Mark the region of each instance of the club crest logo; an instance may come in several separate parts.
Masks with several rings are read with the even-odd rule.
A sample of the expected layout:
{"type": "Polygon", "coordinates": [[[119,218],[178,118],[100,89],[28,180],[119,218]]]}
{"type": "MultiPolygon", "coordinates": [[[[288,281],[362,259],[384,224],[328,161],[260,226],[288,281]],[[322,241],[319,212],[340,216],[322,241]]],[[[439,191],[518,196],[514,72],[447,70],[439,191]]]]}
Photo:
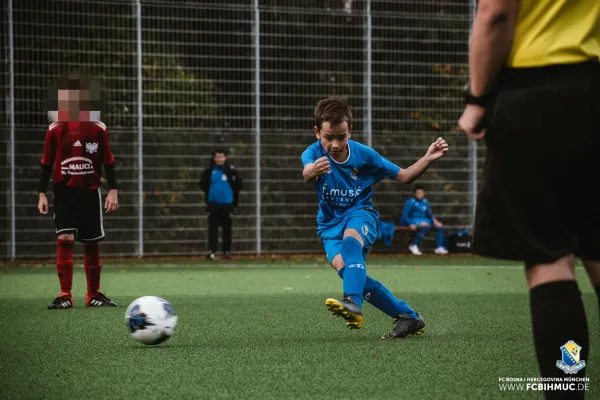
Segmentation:
{"type": "Polygon", "coordinates": [[[364,226],[361,226],[361,230],[363,234],[364,235],[366,236],[367,235],[369,231],[367,226],[366,225],[362,225],[364,226]]]}
{"type": "Polygon", "coordinates": [[[580,354],[582,347],[573,341],[571,340],[566,343],[560,348],[562,353],[562,360],[558,360],[556,366],[567,374],[575,374],[585,367],[587,363],[583,360],[580,360],[580,354]]]}
{"type": "Polygon", "coordinates": [[[98,143],[86,142],[86,152],[92,154],[98,151],[98,143]]]}
{"type": "Polygon", "coordinates": [[[352,168],[351,173],[351,179],[356,180],[357,178],[358,170],[356,168],[352,168]]]}

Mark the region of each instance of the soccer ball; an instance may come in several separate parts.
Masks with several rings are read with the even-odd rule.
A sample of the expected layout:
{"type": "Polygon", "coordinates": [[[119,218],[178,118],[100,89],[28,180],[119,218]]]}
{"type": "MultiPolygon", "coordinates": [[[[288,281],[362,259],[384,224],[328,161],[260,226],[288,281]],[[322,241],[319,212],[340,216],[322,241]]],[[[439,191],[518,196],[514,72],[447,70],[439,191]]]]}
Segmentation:
{"type": "Polygon", "coordinates": [[[167,300],[154,296],[144,296],[135,300],[128,306],[125,317],[126,326],[129,330],[132,337],[143,344],[150,345],[156,345],[164,342],[172,336],[177,323],[178,318],[172,306],[167,300]]]}

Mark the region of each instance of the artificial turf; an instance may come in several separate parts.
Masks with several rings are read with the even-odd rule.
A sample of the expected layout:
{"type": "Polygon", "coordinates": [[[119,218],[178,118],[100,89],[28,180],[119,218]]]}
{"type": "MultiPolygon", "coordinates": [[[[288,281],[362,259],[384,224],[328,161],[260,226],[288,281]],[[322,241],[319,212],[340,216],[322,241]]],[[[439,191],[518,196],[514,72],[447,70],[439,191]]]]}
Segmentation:
{"type": "MultiPolygon", "coordinates": [[[[365,306],[365,327],[357,331],[347,331],[342,320],[329,316],[324,305],[325,298],[340,295],[341,279],[321,262],[307,260],[264,263],[228,262],[210,266],[205,262],[119,263],[107,264],[103,271],[102,290],[120,305],[115,309],[86,309],[83,305],[85,282],[83,268],[77,268],[74,279],[74,310],[51,311],[44,309],[57,293],[55,271],[50,267],[5,266],[0,269],[0,323],[3,340],[0,350],[0,399],[127,398],[168,399],[336,399],[359,398],[377,399],[400,398],[447,399],[543,398],[540,392],[504,392],[499,390],[499,377],[536,377],[537,369],[531,338],[527,291],[522,269],[515,266],[498,267],[478,260],[451,259],[447,261],[388,257],[369,261],[369,275],[380,280],[423,315],[428,326],[424,335],[403,340],[381,341],[378,336],[391,327],[391,319],[370,306],[365,306]],[[180,317],[175,336],[162,345],[152,347],[139,344],[130,337],[124,325],[124,311],[129,302],[142,295],[156,295],[169,299],[180,317]]],[[[600,376],[595,361],[600,359],[600,336],[597,300],[581,268],[577,271],[588,315],[592,347],[587,369],[591,389],[587,398],[600,398],[600,376]]]]}

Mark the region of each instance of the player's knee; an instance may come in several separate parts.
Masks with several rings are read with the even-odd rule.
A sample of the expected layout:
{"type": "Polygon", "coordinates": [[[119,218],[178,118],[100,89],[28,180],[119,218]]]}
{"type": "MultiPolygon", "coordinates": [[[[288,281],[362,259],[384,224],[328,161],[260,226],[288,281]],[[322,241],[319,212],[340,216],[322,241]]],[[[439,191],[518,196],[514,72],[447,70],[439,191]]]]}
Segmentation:
{"type": "Polygon", "coordinates": [[[75,237],[74,238],[74,234],[62,234],[58,236],[58,239],[63,240],[70,241],[74,241],[75,237]]]}
{"type": "Polygon", "coordinates": [[[364,246],[364,242],[362,238],[362,237],[358,231],[352,228],[348,228],[350,229],[346,229],[344,232],[343,238],[346,239],[347,237],[351,237],[355,239],[359,242],[361,246],[364,246]]]}
{"type": "Polygon", "coordinates": [[[575,280],[574,263],[574,257],[570,255],[558,259],[552,262],[545,263],[533,262],[526,262],[526,276],[530,289],[543,284],[556,281],[568,281],[575,280]]]}
{"type": "Polygon", "coordinates": [[[431,228],[431,225],[430,225],[426,223],[423,223],[419,225],[420,228],[424,230],[427,230],[431,228]]]}
{"type": "Polygon", "coordinates": [[[345,265],[342,257],[341,254],[339,254],[335,256],[331,264],[333,268],[337,271],[341,270],[345,265]]]}

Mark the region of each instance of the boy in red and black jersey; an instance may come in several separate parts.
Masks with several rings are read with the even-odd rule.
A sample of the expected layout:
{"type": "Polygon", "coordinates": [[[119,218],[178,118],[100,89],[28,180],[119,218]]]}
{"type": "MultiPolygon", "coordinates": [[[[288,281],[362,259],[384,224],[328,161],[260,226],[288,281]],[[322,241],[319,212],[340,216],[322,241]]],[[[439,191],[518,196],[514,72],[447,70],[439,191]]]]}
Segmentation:
{"type": "Polygon", "coordinates": [[[53,198],[55,227],[57,236],[57,271],[61,288],[60,294],[47,308],[52,309],[73,308],[71,292],[73,273],[73,260],[72,251],[75,239],[84,244],[84,264],[87,282],[86,306],[117,306],[99,291],[101,267],[99,256],[99,243],[104,237],[102,208],[101,180],[103,165],[109,187],[109,192],[104,204],[107,214],[118,208],[118,200],[113,156],[109,144],[106,127],[101,121],[90,121],[91,104],[89,87],[80,78],[70,78],[58,88],[58,121],[52,123],[47,131],[41,167],[38,208],[41,214],[48,214],[48,201],[46,195],[49,178],[53,169],[54,194],[53,198]]]}

